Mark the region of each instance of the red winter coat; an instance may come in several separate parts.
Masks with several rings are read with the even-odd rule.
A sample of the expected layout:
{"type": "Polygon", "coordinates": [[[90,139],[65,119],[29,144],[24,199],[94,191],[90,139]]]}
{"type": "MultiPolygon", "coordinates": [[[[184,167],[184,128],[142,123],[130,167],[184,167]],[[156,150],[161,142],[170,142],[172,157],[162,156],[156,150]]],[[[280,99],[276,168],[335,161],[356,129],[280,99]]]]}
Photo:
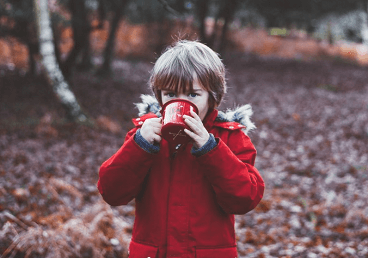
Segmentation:
{"type": "MultiPolygon", "coordinates": [[[[207,130],[215,136],[218,143],[216,147],[200,157],[196,157],[191,154],[191,144],[181,147],[173,158],[170,153],[167,142],[163,139],[158,154],[151,154],[142,149],[134,140],[134,135],[140,125],[136,123],[136,127],[127,134],[124,144],[114,155],[102,164],[99,174],[98,188],[104,200],[112,206],[125,205],[134,198],[136,203],[136,214],[130,246],[130,258],[160,258],[169,257],[192,258],[230,258],[237,257],[236,243],[234,225],[234,214],[244,214],[255,208],[262,198],[264,190],[264,182],[254,165],[256,155],[256,151],[250,139],[239,129],[245,126],[232,122],[216,122],[217,110],[215,110],[206,117],[204,124],[207,130]]],[[[142,122],[146,119],[154,116],[152,113],[139,118],[142,122]]]]}

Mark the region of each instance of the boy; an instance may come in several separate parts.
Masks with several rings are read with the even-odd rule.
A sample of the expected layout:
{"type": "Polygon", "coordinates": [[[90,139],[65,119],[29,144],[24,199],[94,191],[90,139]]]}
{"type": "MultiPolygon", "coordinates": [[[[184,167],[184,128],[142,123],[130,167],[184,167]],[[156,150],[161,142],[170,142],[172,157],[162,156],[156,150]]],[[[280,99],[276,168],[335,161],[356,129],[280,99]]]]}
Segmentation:
{"type": "Polygon", "coordinates": [[[255,208],[262,198],[264,190],[264,181],[254,166],[256,151],[249,138],[242,130],[248,131],[254,127],[249,118],[251,112],[249,104],[236,111],[225,114],[216,110],[226,91],[225,68],[217,54],[205,45],[195,41],[179,41],[163,53],[156,62],[151,74],[150,85],[158,102],[146,95],[141,98],[147,103],[138,105],[140,117],[132,120],[136,127],[129,132],[122,147],[110,158],[102,164],[99,174],[98,188],[105,201],[113,206],[124,205],[135,198],[136,206],[136,214],[130,246],[130,258],[198,257],[225,258],[237,257],[234,223],[234,214],[244,214],[255,208]],[[178,98],[185,99],[194,103],[199,109],[198,115],[192,111],[190,116],[185,116],[185,122],[191,130],[184,130],[192,139],[191,143],[180,146],[170,146],[160,135],[162,124],[159,109],[165,102],[178,98]]]}

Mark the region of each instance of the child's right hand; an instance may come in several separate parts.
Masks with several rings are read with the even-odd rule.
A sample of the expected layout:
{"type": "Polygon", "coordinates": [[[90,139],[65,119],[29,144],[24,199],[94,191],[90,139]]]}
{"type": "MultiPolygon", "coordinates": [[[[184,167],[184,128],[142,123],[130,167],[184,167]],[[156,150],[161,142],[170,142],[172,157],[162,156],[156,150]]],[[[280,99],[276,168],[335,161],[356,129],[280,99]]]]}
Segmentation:
{"type": "Polygon", "coordinates": [[[140,130],[140,132],[143,138],[149,142],[150,144],[159,143],[161,142],[161,135],[162,122],[162,118],[153,118],[145,120],[140,130]]]}

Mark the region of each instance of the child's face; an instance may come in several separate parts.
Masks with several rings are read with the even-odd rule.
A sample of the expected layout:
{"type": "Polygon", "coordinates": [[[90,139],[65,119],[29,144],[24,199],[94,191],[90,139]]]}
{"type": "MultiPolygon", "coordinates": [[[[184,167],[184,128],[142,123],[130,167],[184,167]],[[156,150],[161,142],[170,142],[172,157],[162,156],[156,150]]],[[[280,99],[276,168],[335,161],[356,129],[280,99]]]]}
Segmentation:
{"type": "Polygon", "coordinates": [[[206,115],[209,108],[209,102],[208,104],[209,96],[209,92],[202,88],[200,84],[196,79],[193,83],[193,91],[185,92],[176,92],[169,90],[162,90],[161,93],[162,103],[164,104],[169,101],[171,100],[180,98],[181,99],[185,99],[192,102],[193,103],[198,107],[199,114],[198,114],[202,121],[204,119],[206,115]]]}

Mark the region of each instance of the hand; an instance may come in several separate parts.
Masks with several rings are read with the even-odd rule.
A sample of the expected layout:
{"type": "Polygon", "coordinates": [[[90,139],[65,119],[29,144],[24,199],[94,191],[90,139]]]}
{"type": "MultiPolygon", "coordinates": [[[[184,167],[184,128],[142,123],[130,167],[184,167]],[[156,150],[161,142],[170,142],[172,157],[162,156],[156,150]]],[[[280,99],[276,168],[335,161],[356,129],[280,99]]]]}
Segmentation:
{"type": "Polygon", "coordinates": [[[188,130],[189,129],[184,129],[185,134],[186,133],[192,138],[193,142],[193,146],[197,149],[201,148],[209,139],[209,137],[210,137],[208,132],[204,126],[200,118],[195,112],[191,110],[190,113],[192,117],[185,115],[183,116],[185,122],[189,127],[192,131],[188,130]]]}
{"type": "Polygon", "coordinates": [[[140,132],[143,138],[149,142],[150,144],[159,143],[161,142],[161,136],[162,118],[151,118],[146,120],[145,120],[140,130],[140,132]]]}

